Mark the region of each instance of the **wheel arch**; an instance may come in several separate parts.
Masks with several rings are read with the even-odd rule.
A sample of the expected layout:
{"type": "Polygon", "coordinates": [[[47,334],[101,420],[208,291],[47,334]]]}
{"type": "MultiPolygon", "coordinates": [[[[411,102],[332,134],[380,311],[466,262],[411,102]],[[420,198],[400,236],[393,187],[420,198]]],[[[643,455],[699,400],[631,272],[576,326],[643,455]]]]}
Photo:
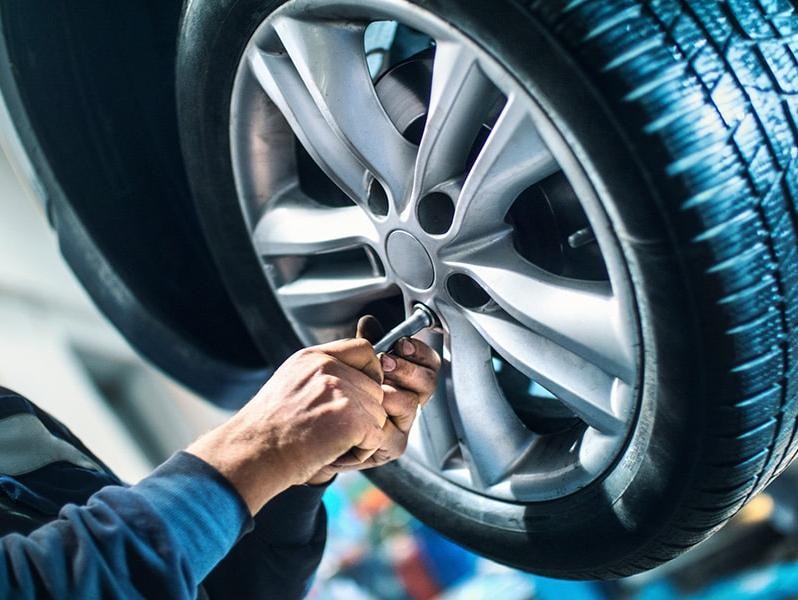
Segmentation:
{"type": "Polygon", "coordinates": [[[58,236],[63,255],[98,307],[142,355],[173,377],[219,405],[233,406],[245,401],[269,374],[269,365],[253,343],[227,293],[200,228],[185,175],[178,138],[174,91],[175,48],[183,1],[156,1],[118,5],[105,3],[77,4],[64,0],[11,0],[0,7],[0,86],[3,94],[6,148],[36,194],[58,236]]]}

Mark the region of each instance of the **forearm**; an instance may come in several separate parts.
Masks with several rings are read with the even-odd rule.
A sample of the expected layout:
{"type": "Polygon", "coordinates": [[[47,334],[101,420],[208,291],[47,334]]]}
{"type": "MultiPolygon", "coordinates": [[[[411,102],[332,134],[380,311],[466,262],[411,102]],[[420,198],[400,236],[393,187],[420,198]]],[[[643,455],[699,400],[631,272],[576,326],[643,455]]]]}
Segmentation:
{"type": "Polygon", "coordinates": [[[61,512],[57,520],[34,531],[28,536],[13,534],[0,538],[0,597],[130,597],[135,595],[177,598],[195,598],[197,585],[230,550],[250,520],[242,501],[230,485],[212,468],[195,457],[180,452],[149,477],[131,488],[107,487],[94,494],[85,507],[68,505],[61,512]]]}
{"type": "Polygon", "coordinates": [[[244,537],[202,584],[211,599],[231,597],[244,599],[253,598],[301,598],[305,595],[320,561],[326,540],[326,514],[321,498],[327,486],[297,486],[290,488],[274,498],[256,515],[254,530],[244,537]]]}

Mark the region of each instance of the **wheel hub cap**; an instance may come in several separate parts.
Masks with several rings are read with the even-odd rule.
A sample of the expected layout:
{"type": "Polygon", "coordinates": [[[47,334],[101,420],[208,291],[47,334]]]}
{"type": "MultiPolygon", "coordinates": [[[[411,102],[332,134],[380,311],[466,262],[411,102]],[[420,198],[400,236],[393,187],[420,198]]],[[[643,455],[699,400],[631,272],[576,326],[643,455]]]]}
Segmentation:
{"type": "Polygon", "coordinates": [[[401,230],[390,233],[386,246],[388,261],[395,274],[410,286],[422,290],[428,289],[434,283],[434,270],[432,260],[422,244],[411,234],[401,230]]]}

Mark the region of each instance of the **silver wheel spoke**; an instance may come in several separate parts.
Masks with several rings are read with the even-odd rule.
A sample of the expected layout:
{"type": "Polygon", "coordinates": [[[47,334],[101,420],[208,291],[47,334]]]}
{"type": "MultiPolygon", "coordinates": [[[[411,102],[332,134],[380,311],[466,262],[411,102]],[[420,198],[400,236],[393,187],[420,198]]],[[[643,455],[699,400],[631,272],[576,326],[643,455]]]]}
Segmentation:
{"type": "Polygon", "coordinates": [[[468,320],[500,355],[522,373],[542,385],[555,395],[588,425],[608,435],[620,434],[624,428],[624,419],[614,414],[611,401],[615,379],[599,368],[565,349],[558,344],[527,329],[501,311],[483,312],[464,310],[468,320]]]}
{"type": "Polygon", "coordinates": [[[569,279],[553,275],[523,259],[515,250],[510,239],[506,238],[460,258],[450,260],[447,264],[475,279],[499,306],[526,327],[560,345],[611,374],[628,381],[632,380],[634,369],[633,348],[625,335],[617,300],[613,297],[608,283],[569,279]]]}
{"type": "Polygon", "coordinates": [[[416,150],[397,130],[388,117],[375,92],[366,61],[363,38],[364,27],[348,23],[306,21],[284,17],[275,20],[273,26],[321,115],[338,137],[367,169],[385,185],[395,199],[403,198],[407,190],[416,150]]]}
{"type": "MultiPolygon", "coordinates": [[[[631,439],[643,376],[637,306],[616,223],[591,179],[591,157],[574,152],[560,108],[543,103],[534,85],[525,85],[482,46],[482,40],[470,38],[421,3],[312,1],[285,2],[262,20],[241,55],[230,100],[230,152],[238,197],[250,237],[273,296],[303,343],[314,344],[350,336],[358,316],[372,311],[390,321],[400,310],[421,302],[436,314],[439,325],[417,335],[440,352],[443,362],[435,392],[418,414],[399,464],[484,497],[515,503],[550,501],[578,491],[613,469],[631,439]],[[369,69],[366,52],[383,52],[381,64],[369,69]],[[555,275],[543,267],[557,263],[569,277],[555,275]]],[[[258,337],[265,350],[272,340],[258,337]]]]}
{"type": "MultiPolygon", "coordinates": [[[[448,383],[451,377],[449,364],[444,364],[441,369],[434,394],[420,412],[419,425],[424,443],[426,459],[435,469],[442,469],[458,443],[448,406],[448,383]]],[[[438,351],[439,355],[443,356],[442,335],[432,334],[427,330],[416,336],[438,351]]]]}
{"type": "Polygon", "coordinates": [[[475,137],[481,128],[485,117],[498,95],[490,80],[482,72],[474,54],[457,42],[441,41],[436,45],[430,99],[430,104],[424,131],[419,148],[415,169],[413,197],[418,198],[424,195],[433,187],[461,173],[475,137]]]}
{"type": "Polygon", "coordinates": [[[527,109],[519,98],[511,96],[508,100],[467,177],[457,200],[451,236],[455,244],[467,243],[494,232],[503,225],[503,220],[507,211],[520,192],[559,169],[557,163],[540,137],[527,109]]]}
{"type": "Polygon", "coordinates": [[[354,201],[360,203],[365,201],[368,176],[365,168],[345,144],[335,133],[315,104],[292,62],[285,54],[266,53],[255,46],[248,50],[249,67],[260,85],[278,108],[301,143],[326,174],[354,201]]]}
{"type": "Polygon", "coordinates": [[[495,378],[490,347],[475,329],[458,311],[440,306],[448,325],[451,357],[451,372],[453,389],[454,417],[464,444],[472,474],[482,486],[494,485],[509,474],[513,467],[524,455],[534,441],[534,435],[528,431],[507,402],[495,378]]]}
{"type": "Polygon", "coordinates": [[[339,251],[368,244],[375,245],[377,241],[377,234],[372,222],[358,206],[329,208],[308,200],[301,203],[281,203],[269,208],[257,224],[253,234],[253,242],[258,253],[265,257],[273,256],[306,255],[339,251]]]}
{"type": "Polygon", "coordinates": [[[368,275],[361,272],[343,273],[339,270],[333,272],[315,271],[311,270],[293,281],[277,288],[277,296],[283,307],[290,310],[311,309],[321,309],[308,318],[312,318],[317,322],[329,321],[334,322],[335,318],[330,319],[327,315],[353,314],[366,303],[393,295],[393,289],[389,281],[383,276],[368,275]]]}

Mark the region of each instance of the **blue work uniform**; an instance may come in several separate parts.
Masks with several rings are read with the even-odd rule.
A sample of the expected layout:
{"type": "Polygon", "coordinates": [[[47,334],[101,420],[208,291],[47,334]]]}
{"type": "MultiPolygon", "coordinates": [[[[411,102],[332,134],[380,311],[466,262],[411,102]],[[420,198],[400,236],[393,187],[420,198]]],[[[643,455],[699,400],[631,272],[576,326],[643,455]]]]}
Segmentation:
{"type": "Polygon", "coordinates": [[[17,394],[0,387],[0,598],[237,598],[302,598],[320,561],[326,538],[326,515],[321,499],[325,486],[292,487],[272,500],[252,519],[241,497],[225,478],[206,462],[185,452],[178,452],[136,485],[126,486],[61,423],[17,394]]]}

